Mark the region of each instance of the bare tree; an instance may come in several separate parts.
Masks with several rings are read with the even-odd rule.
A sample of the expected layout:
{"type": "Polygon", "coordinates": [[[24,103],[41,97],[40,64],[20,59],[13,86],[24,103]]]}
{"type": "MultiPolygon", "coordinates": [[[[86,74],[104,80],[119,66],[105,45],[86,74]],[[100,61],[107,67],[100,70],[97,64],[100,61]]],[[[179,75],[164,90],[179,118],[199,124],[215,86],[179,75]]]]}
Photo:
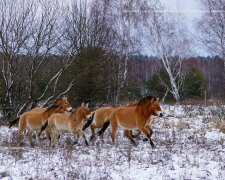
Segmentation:
{"type": "Polygon", "coordinates": [[[113,0],[109,1],[104,1],[107,2],[107,11],[110,12],[111,22],[113,22],[111,25],[119,35],[120,39],[118,42],[118,50],[120,51],[119,68],[116,81],[118,82],[117,89],[115,96],[115,103],[118,103],[120,96],[121,98],[122,91],[125,86],[127,81],[128,65],[129,57],[133,54],[138,52],[139,50],[140,40],[138,34],[137,36],[137,31],[138,23],[140,26],[140,20],[142,16],[137,9],[140,9],[141,7],[145,2],[144,0],[140,1],[126,0],[125,1],[119,0],[113,0]]]}
{"type": "Polygon", "coordinates": [[[188,51],[190,53],[189,45],[190,43],[187,37],[184,24],[180,25],[181,22],[176,19],[172,14],[166,13],[163,11],[164,7],[158,2],[156,0],[154,5],[148,6],[146,4],[145,11],[147,12],[146,21],[142,24],[144,24],[143,33],[145,38],[144,45],[148,47],[156,56],[160,58],[163,65],[169,77],[169,85],[162,81],[162,83],[166,88],[173,96],[178,103],[181,97],[180,96],[180,90],[182,86],[183,82],[182,61],[182,57],[186,56],[188,51]]]}
{"type": "Polygon", "coordinates": [[[201,0],[200,3],[203,9],[207,10],[206,11],[202,16],[197,22],[196,25],[197,25],[197,29],[200,33],[199,34],[199,39],[202,44],[202,47],[213,55],[217,55],[223,59],[224,65],[223,72],[224,70],[223,80],[223,84],[225,84],[225,1],[223,0],[216,0],[218,1],[212,0],[201,0]]]}
{"type": "Polygon", "coordinates": [[[0,51],[2,55],[2,63],[1,61],[2,75],[5,83],[6,91],[5,89],[4,107],[9,109],[9,113],[18,114],[30,107],[34,107],[38,102],[43,101],[47,102],[53,98],[65,93],[72,87],[72,82],[64,89],[57,89],[57,85],[60,77],[64,71],[68,68],[71,63],[68,61],[64,61],[58,58],[53,59],[53,54],[57,56],[58,50],[58,46],[61,42],[61,37],[62,35],[60,31],[61,23],[62,19],[60,18],[61,8],[57,1],[53,2],[49,1],[48,2],[40,1],[40,2],[25,0],[4,0],[0,2],[1,13],[0,22],[0,51]],[[44,86],[40,92],[38,86],[43,81],[44,86]],[[54,63],[54,68],[48,68],[51,63],[54,63]]]}

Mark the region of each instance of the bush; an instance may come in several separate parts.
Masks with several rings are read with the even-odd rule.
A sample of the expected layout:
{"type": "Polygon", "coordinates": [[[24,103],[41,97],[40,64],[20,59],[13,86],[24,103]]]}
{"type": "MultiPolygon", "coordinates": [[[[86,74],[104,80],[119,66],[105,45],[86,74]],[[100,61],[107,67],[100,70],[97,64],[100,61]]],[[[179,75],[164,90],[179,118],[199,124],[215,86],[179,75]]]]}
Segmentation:
{"type": "Polygon", "coordinates": [[[205,78],[203,72],[200,72],[202,71],[195,69],[193,69],[185,76],[183,89],[182,93],[185,99],[186,98],[199,98],[203,97],[204,91],[205,82],[205,78]]]}

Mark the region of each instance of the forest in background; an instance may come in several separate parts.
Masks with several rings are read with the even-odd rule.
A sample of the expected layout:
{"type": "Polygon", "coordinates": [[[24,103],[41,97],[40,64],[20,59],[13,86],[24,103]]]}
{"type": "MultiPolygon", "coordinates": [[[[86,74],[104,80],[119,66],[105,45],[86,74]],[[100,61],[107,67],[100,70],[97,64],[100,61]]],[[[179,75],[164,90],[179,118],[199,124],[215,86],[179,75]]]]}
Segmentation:
{"type": "Polygon", "coordinates": [[[198,37],[191,37],[186,27],[185,20],[182,16],[162,11],[166,8],[157,0],[145,1],[123,0],[93,0],[89,1],[71,0],[66,3],[60,0],[49,1],[19,0],[1,0],[0,6],[0,107],[5,120],[39,105],[46,106],[57,98],[66,94],[74,106],[83,102],[89,102],[93,106],[106,103],[116,105],[134,100],[147,94],[154,94],[164,101],[170,101],[179,103],[188,100],[224,100],[225,64],[224,31],[225,17],[223,9],[225,5],[224,1],[201,0],[200,5],[207,10],[201,19],[197,19],[195,25],[198,37]],[[211,54],[211,57],[193,56],[193,47],[197,43],[211,54]],[[142,56],[143,49],[148,49],[152,53],[152,57],[142,56]]]}

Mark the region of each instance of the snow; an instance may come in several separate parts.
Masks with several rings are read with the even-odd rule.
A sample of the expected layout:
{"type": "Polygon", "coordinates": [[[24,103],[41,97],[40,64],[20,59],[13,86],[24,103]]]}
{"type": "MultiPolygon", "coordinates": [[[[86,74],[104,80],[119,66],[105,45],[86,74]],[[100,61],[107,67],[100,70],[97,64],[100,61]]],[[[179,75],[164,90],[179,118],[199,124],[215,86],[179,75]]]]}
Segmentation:
{"type": "MultiPolygon", "coordinates": [[[[30,147],[26,138],[23,139],[24,144],[20,147],[14,138],[17,127],[10,129],[4,126],[0,127],[0,179],[52,179],[114,179],[118,180],[127,179],[155,179],[159,180],[172,179],[224,179],[225,175],[225,135],[213,127],[212,123],[218,119],[211,111],[216,109],[210,107],[204,108],[197,106],[184,106],[178,105],[174,106],[164,105],[163,108],[165,115],[163,118],[154,117],[152,127],[154,132],[152,138],[156,145],[156,149],[152,149],[148,142],[143,142],[144,135],[134,140],[138,142],[137,146],[131,145],[127,139],[123,137],[123,133],[121,129],[117,135],[115,147],[111,144],[110,129],[105,133],[104,142],[103,144],[99,138],[94,142],[90,142],[88,147],[85,146],[82,138],[77,145],[73,145],[73,136],[66,134],[60,137],[59,144],[54,147],[49,147],[47,141],[43,140],[40,144],[36,142],[34,148],[30,147]]],[[[84,132],[90,137],[90,129],[84,132]]]]}

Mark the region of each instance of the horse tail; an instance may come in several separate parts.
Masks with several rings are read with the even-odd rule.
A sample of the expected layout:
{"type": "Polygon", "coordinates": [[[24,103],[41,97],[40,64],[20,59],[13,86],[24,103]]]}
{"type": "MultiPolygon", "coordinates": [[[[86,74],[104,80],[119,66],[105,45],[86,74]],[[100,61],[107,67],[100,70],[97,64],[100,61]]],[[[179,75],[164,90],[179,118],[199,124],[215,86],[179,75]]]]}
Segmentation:
{"type": "Polygon", "coordinates": [[[98,132],[99,137],[103,132],[104,134],[104,132],[108,127],[110,123],[110,121],[108,120],[106,122],[105,120],[105,124],[104,122],[102,129],[98,132]]]}
{"type": "Polygon", "coordinates": [[[20,117],[21,116],[17,116],[16,118],[11,121],[9,121],[9,128],[10,128],[19,121],[20,117]]]}
{"type": "Polygon", "coordinates": [[[38,134],[39,137],[43,131],[47,128],[48,124],[48,119],[41,127],[41,129],[39,133],[38,134]]]}
{"type": "Polygon", "coordinates": [[[95,112],[93,112],[92,116],[88,119],[85,125],[83,126],[82,131],[83,131],[87,128],[92,124],[94,118],[95,112]]]}

